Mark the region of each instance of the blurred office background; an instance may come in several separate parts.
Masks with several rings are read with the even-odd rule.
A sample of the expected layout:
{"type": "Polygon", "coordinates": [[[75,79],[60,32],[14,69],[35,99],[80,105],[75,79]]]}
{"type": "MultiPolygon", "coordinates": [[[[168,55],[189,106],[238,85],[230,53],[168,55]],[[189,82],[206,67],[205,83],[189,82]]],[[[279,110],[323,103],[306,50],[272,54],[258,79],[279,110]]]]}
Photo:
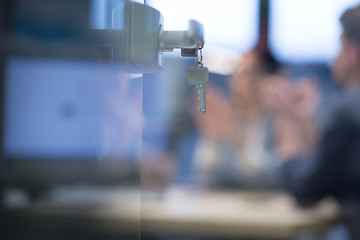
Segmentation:
{"type": "MultiPolygon", "coordinates": [[[[221,171],[206,171],[208,162],[199,163],[199,126],[195,118],[197,103],[194,87],[187,84],[187,68],[194,66],[195,59],[182,57],[179,50],[164,54],[165,67],[159,74],[126,74],[121,65],[112,64],[110,52],[86,47],[87,38],[80,34],[82,28],[107,29],[112,27],[111,12],[113,8],[126,2],[121,0],[67,1],[2,1],[2,32],[1,65],[3,101],[1,163],[2,170],[3,210],[0,225],[1,230],[7,239],[67,239],[85,236],[89,239],[133,239],[212,238],[200,232],[170,235],[162,228],[151,231],[151,221],[140,237],[141,221],[141,205],[162,201],[181,217],[196,212],[191,206],[192,201],[181,201],[186,196],[207,191],[258,191],[260,200],[268,199],[269,192],[282,192],[281,184],[275,180],[273,184],[241,184],[242,179],[224,179],[237,173],[228,161],[237,161],[226,149],[216,153],[216,161],[223,165],[221,171]],[[45,206],[44,212],[35,212],[45,206]]],[[[260,45],[277,60],[282,71],[295,81],[300,81],[303,77],[315,79],[321,92],[321,100],[317,111],[319,119],[341,89],[336,85],[330,70],[340,45],[341,28],[338,19],[346,8],[359,4],[358,0],[268,0],[180,0],[147,0],[139,1],[158,9],[164,16],[164,30],[187,30],[189,18],[197,20],[204,25],[205,46],[202,50],[204,64],[209,70],[209,84],[227,98],[232,92],[231,79],[245,55],[260,45]]],[[[340,225],[321,231],[321,238],[346,239],[346,231],[340,225]]],[[[305,230],[296,239],[314,239],[314,235],[305,230]]],[[[206,147],[202,154],[214,155],[211,147],[206,147]]],[[[275,239],[279,236],[265,238],[260,239],[275,239]]],[[[231,236],[215,236],[221,239],[231,236]]]]}
{"type": "MultiPolygon", "coordinates": [[[[233,87],[231,80],[236,72],[242,67],[241,62],[253,49],[264,51],[278,61],[279,71],[293,81],[300,82],[304,79],[311,79],[318,87],[320,97],[316,109],[316,117],[320,123],[328,109],[342,90],[337,84],[331,73],[331,67],[340,48],[341,28],[339,18],[345,9],[360,4],[357,0],[307,1],[266,0],[254,1],[250,0],[202,1],[188,1],[148,0],[144,2],[158,9],[164,16],[164,30],[187,29],[188,19],[196,19],[204,25],[205,46],[202,51],[204,64],[209,70],[209,87],[214,88],[226,98],[231,99],[233,87]]],[[[268,167],[266,162],[257,162],[259,173],[257,177],[249,180],[246,166],[239,172],[233,162],[240,161],[228,146],[219,146],[223,143],[209,143],[201,137],[201,120],[196,119],[197,103],[193,86],[187,86],[187,68],[194,65],[195,59],[181,57],[179,50],[172,53],[165,53],[165,68],[160,74],[144,75],[143,110],[143,144],[142,183],[143,201],[151,203],[155,199],[161,199],[171,205],[170,210],[177,212],[188,211],[187,201],[176,201],[178,208],[172,209],[174,198],[186,197],[190,193],[212,190],[221,191],[282,192],[281,180],[276,178],[276,166],[268,167]],[[265,177],[268,174],[275,174],[274,178],[265,177]],[[243,174],[244,178],[238,176],[243,174]]],[[[330,229],[323,236],[303,234],[300,238],[311,239],[347,239],[346,230],[341,225],[330,229]]],[[[209,111],[200,118],[205,120],[210,114],[212,101],[208,106],[209,111]]],[[[227,113],[219,111],[219,115],[227,113]]],[[[248,167],[248,173],[253,170],[248,167]]],[[[229,118],[228,124],[232,124],[229,118]]]]}
{"type": "MultiPolygon", "coordinates": [[[[260,45],[278,61],[281,71],[294,81],[300,81],[304,78],[312,79],[318,84],[321,96],[317,114],[320,119],[340,89],[331,75],[331,67],[340,47],[341,28],[339,18],[344,10],[359,3],[355,0],[339,1],[291,1],[272,0],[268,1],[230,1],[172,1],[150,0],[144,2],[159,10],[164,16],[164,30],[187,29],[188,19],[195,19],[204,24],[205,45],[203,51],[203,63],[209,70],[209,85],[215,86],[226,96],[230,96],[231,88],[230,79],[235,70],[242,65],[238,63],[246,54],[260,45]]],[[[175,50],[171,53],[165,53],[165,68],[160,74],[144,75],[143,110],[143,156],[152,158],[158,170],[164,166],[171,169],[170,183],[182,183],[193,180],[195,163],[188,152],[193,152],[196,145],[196,125],[190,112],[197,109],[193,87],[187,85],[187,68],[194,65],[195,59],[181,57],[180,52],[175,50]],[[166,162],[171,158],[170,163],[155,163],[161,159],[166,162]],[[150,157],[152,154],[157,157],[150,157]]]]}

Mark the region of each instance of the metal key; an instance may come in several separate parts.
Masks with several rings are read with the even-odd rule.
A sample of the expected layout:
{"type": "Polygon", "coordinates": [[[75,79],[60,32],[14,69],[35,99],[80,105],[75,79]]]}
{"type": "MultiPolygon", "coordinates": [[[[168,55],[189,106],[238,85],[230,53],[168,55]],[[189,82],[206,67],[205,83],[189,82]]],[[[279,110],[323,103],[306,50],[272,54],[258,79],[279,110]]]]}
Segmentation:
{"type": "Polygon", "coordinates": [[[196,62],[194,67],[188,69],[188,84],[193,85],[195,85],[198,94],[198,98],[200,102],[199,110],[203,113],[207,112],[206,111],[206,100],[205,96],[206,92],[206,85],[208,81],[208,70],[206,67],[205,68],[201,62],[196,62]]]}

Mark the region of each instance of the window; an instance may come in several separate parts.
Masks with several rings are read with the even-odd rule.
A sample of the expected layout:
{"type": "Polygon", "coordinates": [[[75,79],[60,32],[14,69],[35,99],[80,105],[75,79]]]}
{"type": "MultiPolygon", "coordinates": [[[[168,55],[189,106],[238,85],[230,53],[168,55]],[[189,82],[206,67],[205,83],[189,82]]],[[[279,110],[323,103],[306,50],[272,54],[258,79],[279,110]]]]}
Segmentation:
{"type": "Polygon", "coordinates": [[[270,12],[270,46],[276,57],[283,61],[292,62],[323,62],[330,63],[335,57],[340,46],[340,42],[339,38],[341,33],[341,27],[339,19],[344,10],[360,2],[357,0],[319,0],[315,1],[309,0],[272,0],[270,12]]]}

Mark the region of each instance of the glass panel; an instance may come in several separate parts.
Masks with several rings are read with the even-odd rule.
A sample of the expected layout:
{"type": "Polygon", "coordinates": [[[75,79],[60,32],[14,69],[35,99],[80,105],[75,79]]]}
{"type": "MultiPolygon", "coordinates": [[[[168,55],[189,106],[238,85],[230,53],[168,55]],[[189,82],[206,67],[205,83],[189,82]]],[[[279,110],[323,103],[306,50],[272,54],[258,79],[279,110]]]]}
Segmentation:
{"type": "MultiPolygon", "coordinates": [[[[183,58],[177,50],[172,54],[164,53],[165,58],[164,69],[161,73],[151,75],[147,73],[144,77],[144,111],[143,152],[142,171],[143,175],[142,188],[148,193],[150,198],[162,197],[163,191],[170,187],[175,179],[188,178],[184,175],[191,175],[192,168],[190,159],[179,155],[183,148],[192,147],[190,142],[185,146],[181,146],[183,139],[188,132],[195,131],[192,118],[188,111],[196,111],[196,103],[193,98],[194,91],[193,86],[187,86],[187,68],[194,66],[194,58],[183,58]],[[184,165],[177,169],[174,164],[184,165]]],[[[205,66],[209,68],[210,74],[210,84],[214,84],[226,93],[229,91],[227,78],[232,72],[242,53],[248,51],[255,45],[257,39],[258,19],[258,1],[247,0],[237,1],[191,1],[147,0],[145,3],[159,10],[164,17],[164,30],[172,31],[188,29],[188,19],[194,19],[203,24],[205,45],[203,51],[205,66]]]]}
{"type": "MultiPolygon", "coordinates": [[[[95,44],[89,36],[97,36],[93,32],[89,32],[88,26],[104,29],[109,26],[96,25],[95,12],[105,8],[97,8],[88,1],[31,1],[18,0],[13,4],[8,4],[8,18],[13,19],[6,31],[0,28],[1,42],[10,44],[0,50],[0,83],[3,90],[1,112],[2,119],[0,191],[1,202],[0,223],[0,234],[5,239],[47,239],[51,240],[74,239],[140,239],[140,168],[142,133],[142,109],[143,75],[128,73],[122,63],[112,63],[111,49],[105,49],[95,44]]],[[[107,13],[99,23],[112,19],[112,8],[107,8],[107,13]]],[[[112,1],[114,7],[119,3],[124,5],[124,1],[112,1]]]]}
{"type": "MultiPolygon", "coordinates": [[[[197,228],[200,215],[198,211],[202,211],[199,205],[203,203],[202,198],[208,197],[202,194],[209,190],[216,190],[208,184],[208,178],[216,178],[226,181],[225,172],[222,176],[210,171],[205,172],[201,165],[212,165],[207,163],[203,164],[199,146],[202,142],[199,130],[202,121],[207,125],[210,115],[212,104],[208,102],[208,112],[202,115],[197,109],[198,104],[194,86],[189,86],[187,78],[188,68],[194,66],[195,58],[182,58],[180,52],[175,50],[174,53],[164,53],[164,69],[160,74],[144,74],[143,115],[143,156],[141,169],[142,177],[142,197],[141,236],[145,239],[176,239],[177,234],[189,238],[194,235],[199,238],[208,237],[206,230],[197,228]]],[[[216,87],[224,96],[229,97],[229,78],[241,58],[242,54],[252,49],[257,42],[258,22],[258,1],[249,0],[235,1],[204,1],[148,0],[144,2],[159,10],[164,15],[164,30],[172,31],[188,29],[188,19],[194,19],[203,24],[205,45],[203,49],[204,65],[210,70],[207,100],[211,97],[211,88],[216,87]]],[[[226,167],[227,159],[215,156],[226,167]]],[[[220,209],[219,205],[215,206],[210,203],[209,208],[220,209]]],[[[210,156],[212,152],[202,152],[210,156]]],[[[233,166],[228,165],[225,171],[233,166]]],[[[210,216],[209,221],[215,221],[210,216]]],[[[234,171],[229,171],[234,176],[234,171]]]]}

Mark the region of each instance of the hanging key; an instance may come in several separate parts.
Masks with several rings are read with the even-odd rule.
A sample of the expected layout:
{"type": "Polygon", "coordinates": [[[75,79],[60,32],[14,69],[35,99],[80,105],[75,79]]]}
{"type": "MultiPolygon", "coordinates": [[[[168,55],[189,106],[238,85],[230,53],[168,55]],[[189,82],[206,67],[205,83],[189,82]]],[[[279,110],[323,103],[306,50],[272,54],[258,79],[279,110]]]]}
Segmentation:
{"type": "Polygon", "coordinates": [[[200,102],[199,110],[203,113],[207,112],[206,111],[206,96],[205,98],[206,92],[206,85],[208,81],[208,70],[207,68],[203,66],[203,64],[200,58],[200,61],[196,61],[195,66],[191,68],[188,69],[188,84],[193,85],[195,85],[196,90],[198,94],[198,99],[200,102]]]}

